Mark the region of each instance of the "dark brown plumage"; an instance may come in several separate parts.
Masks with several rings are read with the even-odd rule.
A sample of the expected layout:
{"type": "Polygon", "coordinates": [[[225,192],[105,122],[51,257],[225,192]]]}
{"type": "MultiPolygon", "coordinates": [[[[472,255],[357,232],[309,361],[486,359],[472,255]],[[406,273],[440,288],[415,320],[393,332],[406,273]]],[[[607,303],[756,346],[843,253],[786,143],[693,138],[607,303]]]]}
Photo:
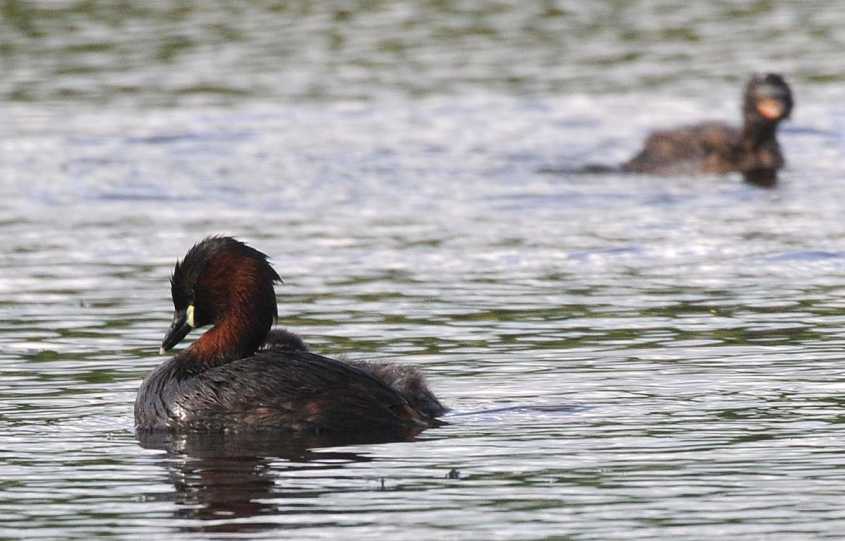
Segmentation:
{"type": "Polygon", "coordinates": [[[176,314],[162,345],[164,351],[179,342],[193,328],[210,324],[214,326],[186,349],[156,368],[142,383],[135,402],[136,427],[140,430],[198,430],[202,431],[285,430],[297,432],[370,433],[407,438],[436,423],[434,417],[445,412],[417,372],[409,368],[346,363],[309,352],[300,337],[281,329],[269,331],[277,312],[273,282],[280,280],[263,254],[230,237],[211,237],[195,245],[175,268],[171,288],[176,314]],[[399,373],[418,376],[401,379],[399,373]]]}
{"type": "Polygon", "coordinates": [[[793,108],[792,92],[784,79],[778,74],[754,75],[746,85],[743,101],[743,125],[739,128],[716,122],[710,122],[674,129],[658,131],[649,136],[642,150],[630,160],[622,165],[623,171],[663,175],[688,174],[724,174],[739,171],[748,182],[767,186],[776,183],[777,171],[783,167],[784,161],[776,136],[777,127],[781,121],[789,117],[793,108]]]}
{"type": "MultiPolygon", "coordinates": [[[[370,361],[345,361],[349,365],[362,370],[394,389],[406,398],[414,409],[421,411],[432,417],[439,417],[448,411],[429,389],[424,376],[420,370],[414,366],[400,365],[393,363],[382,363],[370,361]]],[[[291,351],[310,351],[304,342],[299,336],[284,329],[272,329],[269,334],[261,350],[275,349],[291,351]]]]}

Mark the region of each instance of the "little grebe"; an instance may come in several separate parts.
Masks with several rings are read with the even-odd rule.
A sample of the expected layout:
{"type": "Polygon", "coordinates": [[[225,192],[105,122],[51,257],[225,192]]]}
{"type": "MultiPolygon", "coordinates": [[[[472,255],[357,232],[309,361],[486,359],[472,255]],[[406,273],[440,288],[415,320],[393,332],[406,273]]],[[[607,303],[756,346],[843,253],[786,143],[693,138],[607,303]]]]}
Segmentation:
{"type": "Polygon", "coordinates": [[[756,184],[770,186],[776,182],[778,170],[784,166],[784,160],[775,134],[780,122],[790,116],[793,106],[793,101],[790,88],[781,75],[771,74],[754,75],[747,84],[744,92],[743,115],[744,123],[740,129],[718,122],[708,122],[681,128],[656,132],[649,136],[642,150],[634,157],[622,165],[623,171],[664,175],[683,174],[723,174],[731,172],[740,172],[746,181],[756,184]]]}
{"type": "Polygon", "coordinates": [[[194,328],[214,325],[189,347],[156,368],[142,383],[135,402],[136,427],[140,430],[197,430],[204,431],[280,429],[299,432],[325,433],[377,432],[408,436],[437,423],[434,418],[447,411],[428,389],[420,372],[413,368],[364,362],[347,363],[311,353],[299,337],[282,329],[270,330],[278,314],[273,283],[281,279],[268,262],[266,255],[230,237],[209,237],[191,248],[181,263],[177,262],[170,284],[176,314],[162,344],[161,352],[171,349],[194,328]]]}

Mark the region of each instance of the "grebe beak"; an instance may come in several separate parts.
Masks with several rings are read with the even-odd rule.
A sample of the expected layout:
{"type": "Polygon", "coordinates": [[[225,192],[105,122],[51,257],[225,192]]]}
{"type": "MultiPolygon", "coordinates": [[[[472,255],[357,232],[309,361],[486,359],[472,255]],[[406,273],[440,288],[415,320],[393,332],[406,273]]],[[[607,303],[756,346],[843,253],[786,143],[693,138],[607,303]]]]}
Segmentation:
{"type": "Polygon", "coordinates": [[[162,355],[167,351],[171,349],[177,344],[192,330],[194,321],[193,315],[194,309],[193,304],[186,309],[175,312],[171,325],[164,338],[160,349],[159,354],[162,355]]]}
{"type": "Polygon", "coordinates": [[[786,106],[784,102],[778,99],[772,98],[764,98],[757,103],[756,107],[758,112],[765,118],[769,120],[775,120],[780,118],[785,114],[786,106]]]}

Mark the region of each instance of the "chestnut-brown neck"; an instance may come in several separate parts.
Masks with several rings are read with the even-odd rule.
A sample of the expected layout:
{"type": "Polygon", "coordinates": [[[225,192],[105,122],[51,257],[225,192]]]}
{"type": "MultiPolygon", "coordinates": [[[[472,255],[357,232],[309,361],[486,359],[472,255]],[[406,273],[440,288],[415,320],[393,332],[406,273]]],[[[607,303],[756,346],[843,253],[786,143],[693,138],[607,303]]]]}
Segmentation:
{"type": "Polygon", "coordinates": [[[222,364],[229,361],[250,356],[258,349],[265,339],[271,324],[263,324],[259,321],[251,321],[236,317],[232,317],[218,323],[204,334],[187,350],[192,358],[205,364],[213,365],[222,364]]]}
{"type": "Polygon", "coordinates": [[[265,263],[251,259],[219,258],[214,267],[215,271],[204,276],[200,281],[200,291],[197,295],[197,300],[204,309],[199,312],[209,314],[213,327],[199,338],[189,349],[192,357],[204,363],[217,364],[253,355],[265,340],[276,317],[277,311],[273,280],[276,275],[265,263]]]}

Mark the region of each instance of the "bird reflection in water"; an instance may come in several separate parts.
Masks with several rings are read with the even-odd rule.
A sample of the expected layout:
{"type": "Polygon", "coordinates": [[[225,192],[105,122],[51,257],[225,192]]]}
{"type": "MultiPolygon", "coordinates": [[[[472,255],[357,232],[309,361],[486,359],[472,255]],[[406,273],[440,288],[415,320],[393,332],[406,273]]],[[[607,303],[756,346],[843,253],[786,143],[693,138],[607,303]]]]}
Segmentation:
{"type": "MultiPolygon", "coordinates": [[[[286,487],[279,481],[291,473],[322,470],[336,470],[352,463],[368,462],[373,459],[359,452],[319,449],[344,445],[385,443],[411,440],[413,435],[403,439],[372,434],[349,437],[348,433],[341,441],[336,435],[324,436],[269,432],[233,433],[176,433],[139,431],[137,435],[142,448],[166,450],[161,464],[166,470],[175,490],[173,500],[177,507],[175,518],[197,521],[181,528],[190,532],[239,533],[261,532],[285,527],[277,518],[286,513],[284,501],[320,497],[320,489],[286,487]]],[[[301,509],[291,511],[299,514],[301,509]]]]}

